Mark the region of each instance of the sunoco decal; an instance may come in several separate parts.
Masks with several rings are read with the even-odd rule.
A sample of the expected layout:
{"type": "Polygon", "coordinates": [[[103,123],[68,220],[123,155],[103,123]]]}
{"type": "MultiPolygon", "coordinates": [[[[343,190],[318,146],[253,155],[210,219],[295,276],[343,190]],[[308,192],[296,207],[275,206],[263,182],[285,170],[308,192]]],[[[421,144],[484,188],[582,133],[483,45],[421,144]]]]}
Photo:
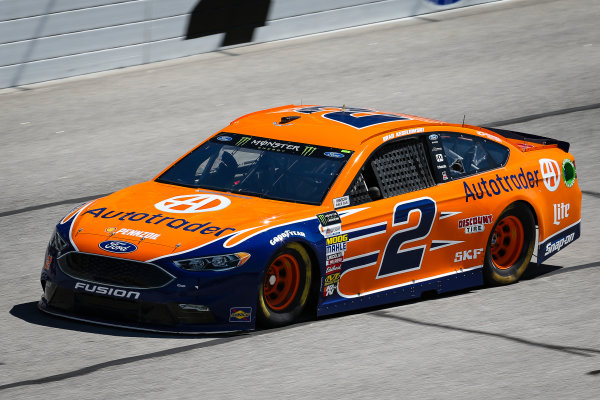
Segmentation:
{"type": "Polygon", "coordinates": [[[252,307],[231,307],[230,310],[229,322],[250,322],[252,317],[252,307]]]}

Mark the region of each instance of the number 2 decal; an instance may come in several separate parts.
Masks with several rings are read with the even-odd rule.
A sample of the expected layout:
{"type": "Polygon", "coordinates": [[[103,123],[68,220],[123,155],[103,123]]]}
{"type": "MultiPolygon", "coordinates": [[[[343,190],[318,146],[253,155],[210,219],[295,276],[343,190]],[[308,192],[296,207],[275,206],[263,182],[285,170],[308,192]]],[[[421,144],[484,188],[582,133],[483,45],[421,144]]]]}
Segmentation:
{"type": "Polygon", "coordinates": [[[426,238],[431,231],[437,212],[437,206],[434,200],[428,197],[423,197],[396,204],[394,208],[392,227],[397,226],[407,225],[410,219],[410,215],[414,213],[419,213],[419,220],[417,225],[408,228],[397,230],[389,239],[383,254],[382,260],[377,275],[377,279],[397,274],[420,269],[424,253],[426,249],[427,245],[425,244],[413,247],[401,248],[406,244],[426,238]]]}
{"type": "Polygon", "coordinates": [[[306,114],[310,114],[322,111],[331,111],[322,115],[324,118],[344,124],[352,127],[358,129],[364,128],[383,123],[395,121],[408,120],[409,118],[391,114],[380,113],[372,110],[359,108],[352,108],[350,107],[341,109],[337,107],[305,107],[294,111],[306,114]],[[367,114],[358,116],[354,114],[367,114]]]}

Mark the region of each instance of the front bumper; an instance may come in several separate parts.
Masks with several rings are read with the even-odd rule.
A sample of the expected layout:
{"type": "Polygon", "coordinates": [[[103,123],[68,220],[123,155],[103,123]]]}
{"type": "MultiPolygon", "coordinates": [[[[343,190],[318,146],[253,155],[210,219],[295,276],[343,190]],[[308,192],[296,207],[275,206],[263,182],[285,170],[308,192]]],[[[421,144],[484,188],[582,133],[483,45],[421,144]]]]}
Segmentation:
{"type": "MultiPolygon", "coordinates": [[[[211,271],[195,272],[180,271],[175,267],[164,265],[159,266],[173,276],[173,280],[161,287],[151,287],[127,286],[94,279],[92,274],[78,274],[64,262],[66,254],[56,257],[49,248],[50,261],[46,264],[42,271],[41,279],[44,292],[38,306],[40,310],[54,315],[92,323],[147,331],[177,333],[214,333],[250,330],[255,328],[255,314],[257,298],[258,279],[255,273],[232,270],[220,272],[211,271]]],[[[119,263],[123,260],[115,258],[119,263]]]]}

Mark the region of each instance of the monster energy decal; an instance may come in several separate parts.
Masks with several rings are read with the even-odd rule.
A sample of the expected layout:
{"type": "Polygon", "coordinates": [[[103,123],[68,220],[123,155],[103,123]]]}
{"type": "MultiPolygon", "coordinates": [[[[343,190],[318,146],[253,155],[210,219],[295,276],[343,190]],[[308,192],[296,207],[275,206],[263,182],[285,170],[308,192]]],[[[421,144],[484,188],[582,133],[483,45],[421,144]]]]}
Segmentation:
{"type": "Polygon", "coordinates": [[[211,142],[219,143],[222,145],[240,147],[291,154],[295,154],[304,157],[331,158],[338,158],[344,161],[351,157],[354,151],[329,147],[286,141],[272,139],[231,133],[222,132],[212,138],[211,142]]]}

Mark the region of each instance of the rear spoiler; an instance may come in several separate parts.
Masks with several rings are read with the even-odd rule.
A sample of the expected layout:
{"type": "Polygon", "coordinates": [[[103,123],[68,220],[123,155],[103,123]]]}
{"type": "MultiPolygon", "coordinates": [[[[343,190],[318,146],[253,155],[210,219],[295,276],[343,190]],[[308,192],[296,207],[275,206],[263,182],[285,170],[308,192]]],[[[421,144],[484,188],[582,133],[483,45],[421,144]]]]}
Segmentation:
{"type": "Polygon", "coordinates": [[[511,139],[536,143],[543,145],[551,145],[555,144],[562,150],[568,153],[569,152],[570,144],[567,142],[558,140],[536,135],[514,131],[487,127],[482,127],[490,131],[498,134],[506,138],[511,139]]]}

